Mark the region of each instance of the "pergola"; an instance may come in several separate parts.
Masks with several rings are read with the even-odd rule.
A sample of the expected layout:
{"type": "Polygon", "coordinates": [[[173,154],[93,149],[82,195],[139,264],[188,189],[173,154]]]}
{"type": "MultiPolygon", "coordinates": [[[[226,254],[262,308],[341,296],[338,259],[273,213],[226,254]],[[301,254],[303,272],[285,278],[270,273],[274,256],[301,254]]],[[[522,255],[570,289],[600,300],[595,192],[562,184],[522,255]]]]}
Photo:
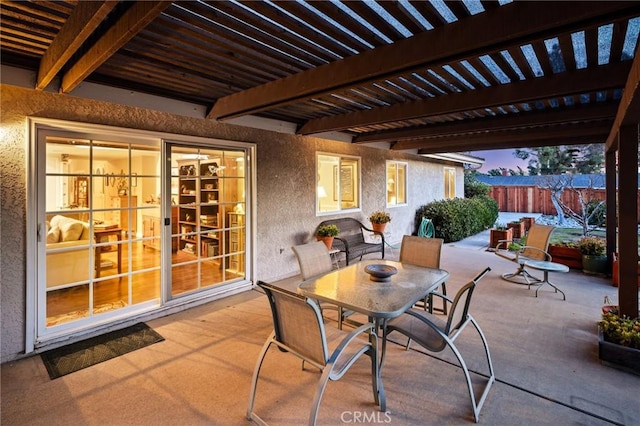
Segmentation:
{"type": "Polygon", "coordinates": [[[400,1],[139,1],[67,1],[4,1],[0,4],[2,64],[38,71],[34,88],[70,94],[84,81],[148,93],[206,106],[208,119],[244,123],[247,117],[272,119],[293,123],[299,135],[331,135],[337,132],[352,142],[428,154],[491,149],[596,143],[606,143],[608,253],[618,250],[620,261],[619,303],[622,314],[637,316],[637,192],[640,59],[638,53],[640,3],[624,1],[519,2],[472,0],[456,2],[400,1]]]}

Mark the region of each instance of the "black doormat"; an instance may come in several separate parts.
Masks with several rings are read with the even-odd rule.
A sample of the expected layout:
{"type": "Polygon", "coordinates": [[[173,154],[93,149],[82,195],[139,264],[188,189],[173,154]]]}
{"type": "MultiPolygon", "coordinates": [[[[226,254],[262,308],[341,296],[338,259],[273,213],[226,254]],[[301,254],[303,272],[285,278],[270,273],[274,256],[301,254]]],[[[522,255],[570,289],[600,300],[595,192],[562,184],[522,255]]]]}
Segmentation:
{"type": "Polygon", "coordinates": [[[164,340],[164,338],[144,323],[139,323],[132,326],[88,339],[42,353],[41,357],[46,367],[51,379],[57,378],[116,357],[164,340]]]}

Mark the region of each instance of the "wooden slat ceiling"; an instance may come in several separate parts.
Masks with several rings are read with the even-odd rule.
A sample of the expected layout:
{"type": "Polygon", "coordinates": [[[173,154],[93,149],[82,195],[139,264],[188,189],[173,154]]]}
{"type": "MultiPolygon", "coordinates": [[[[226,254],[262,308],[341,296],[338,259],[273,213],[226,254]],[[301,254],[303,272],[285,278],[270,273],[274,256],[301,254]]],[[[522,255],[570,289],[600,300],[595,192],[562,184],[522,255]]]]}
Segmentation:
{"type": "Polygon", "coordinates": [[[354,143],[388,142],[393,150],[418,149],[421,154],[593,142],[606,142],[639,44],[640,3],[624,1],[520,2],[473,0],[457,2],[427,1],[174,1],[1,1],[0,6],[0,42],[2,63],[37,71],[36,90],[52,85],[62,93],[70,93],[84,80],[206,105],[209,119],[225,120],[250,115],[296,123],[300,135],[339,131],[352,135],[354,143]]]}

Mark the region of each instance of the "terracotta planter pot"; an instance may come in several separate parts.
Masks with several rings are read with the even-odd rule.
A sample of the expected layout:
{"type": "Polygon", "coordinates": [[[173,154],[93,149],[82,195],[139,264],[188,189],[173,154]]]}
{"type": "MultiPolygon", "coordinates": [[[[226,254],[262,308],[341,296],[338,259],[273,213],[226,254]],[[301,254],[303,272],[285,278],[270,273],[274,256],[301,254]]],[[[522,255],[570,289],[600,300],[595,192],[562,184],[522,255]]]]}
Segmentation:
{"type": "MultiPolygon", "coordinates": [[[[498,244],[500,240],[513,240],[513,232],[511,228],[506,230],[490,229],[490,248],[495,248],[498,244]]],[[[505,249],[508,247],[500,247],[505,249]]]]}
{"type": "Polygon", "coordinates": [[[379,232],[384,233],[387,223],[372,223],[372,229],[379,232]]]}
{"type": "Polygon", "coordinates": [[[599,359],[604,363],[620,369],[640,375],[640,350],[605,341],[601,329],[599,332],[599,359]]]}
{"type": "Polygon", "coordinates": [[[581,269],[583,268],[582,261],[582,255],[579,249],[574,247],[569,247],[553,245],[549,245],[547,251],[552,257],[552,261],[558,263],[563,264],[571,268],[581,269]]]}
{"type": "Polygon", "coordinates": [[[329,250],[333,249],[332,248],[332,245],[334,238],[333,236],[327,236],[323,237],[319,236],[316,236],[317,240],[319,241],[323,241],[329,250]]]}
{"type": "MultiPolygon", "coordinates": [[[[613,253],[612,272],[612,282],[613,286],[618,287],[619,283],[619,263],[617,253],[613,253]]],[[[637,269],[637,273],[638,277],[637,276],[638,287],[640,287],[640,264],[639,262],[637,269]]]]}

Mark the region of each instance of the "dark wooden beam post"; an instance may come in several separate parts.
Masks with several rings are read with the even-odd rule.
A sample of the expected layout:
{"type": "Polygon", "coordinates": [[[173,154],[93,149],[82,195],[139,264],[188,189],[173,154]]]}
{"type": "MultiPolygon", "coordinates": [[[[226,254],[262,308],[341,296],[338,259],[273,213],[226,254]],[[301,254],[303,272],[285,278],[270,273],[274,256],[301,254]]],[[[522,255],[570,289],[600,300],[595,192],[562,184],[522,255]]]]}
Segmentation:
{"type": "Polygon", "coordinates": [[[617,186],[616,149],[610,149],[605,152],[605,182],[606,216],[606,236],[607,254],[609,265],[612,265],[613,257],[613,253],[618,250],[617,243],[617,186]]]}
{"type": "Polygon", "coordinates": [[[634,124],[621,126],[619,132],[619,180],[618,184],[619,190],[619,215],[618,219],[619,233],[618,237],[619,245],[619,278],[618,301],[621,314],[634,318],[638,317],[638,291],[637,274],[638,252],[638,204],[637,200],[638,186],[638,150],[639,136],[638,121],[634,124]]]}

